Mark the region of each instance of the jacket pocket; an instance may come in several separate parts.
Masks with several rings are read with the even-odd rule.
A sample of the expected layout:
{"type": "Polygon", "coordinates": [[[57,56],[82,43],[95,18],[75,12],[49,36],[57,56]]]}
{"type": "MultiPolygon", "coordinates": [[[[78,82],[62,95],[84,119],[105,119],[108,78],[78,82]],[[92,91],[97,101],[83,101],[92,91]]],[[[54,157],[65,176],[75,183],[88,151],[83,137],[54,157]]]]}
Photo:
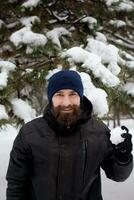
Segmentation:
{"type": "Polygon", "coordinates": [[[85,182],[85,178],[86,176],[85,177],[86,173],[87,164],[88,152],[88,148],[87,150],[88,146],[88,140],[84,140],[82,146],[83,162],[83,183],[85,182]]]}

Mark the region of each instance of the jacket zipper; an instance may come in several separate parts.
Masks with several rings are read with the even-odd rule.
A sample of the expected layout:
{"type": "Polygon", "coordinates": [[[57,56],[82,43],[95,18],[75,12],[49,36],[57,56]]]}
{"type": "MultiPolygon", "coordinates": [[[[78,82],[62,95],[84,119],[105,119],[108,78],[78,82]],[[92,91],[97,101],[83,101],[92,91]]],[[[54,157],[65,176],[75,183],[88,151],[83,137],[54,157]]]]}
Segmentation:
{"type": "Polygon", "coordinates": [[[87,153],[88,140],[84,140],[83,145],[83,158],[84,162],[83,169],[83,184],[85,181],[85,177],[87,162],[87,155],[88,151],[87,153]]]}
{"type": "Polygon", "coordinates": [[[59,199],[59,193],[60,189],[59,191],[60,183],[60,177],[62,165],[61,161],[62,159],[62,155],[61,142],[61,138],[59,137],[58,139],[59,143],[58,141],[59,149],[59,153],[58,166],[57,173],[58,171],[57,176],[57,188],[56,195],[56,199],[59,199]]]}

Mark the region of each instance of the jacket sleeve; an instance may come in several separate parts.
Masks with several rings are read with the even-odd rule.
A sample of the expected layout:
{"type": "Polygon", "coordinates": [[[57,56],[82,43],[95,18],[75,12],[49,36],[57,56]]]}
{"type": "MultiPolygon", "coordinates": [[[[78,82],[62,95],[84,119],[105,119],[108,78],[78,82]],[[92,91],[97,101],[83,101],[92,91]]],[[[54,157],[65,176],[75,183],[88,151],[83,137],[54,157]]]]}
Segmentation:
{"type": "Polygon", "coordinates": [[[7,183],[6,199],[9,200],[27,200],[28,198],[29,189],[30,177],[31,154],[30,149],[26,143],[23,138],[23,133],[22,129],[21,129],[14,142],[12,150],[10,154],[10,159],[6,177],[8,184],[7,183]]]}
{"type": "Polygon", "coordinates": [[[126,163],[122,163],[118,162],[114,154],[113,148],[112,144],[110,140],[110,132],[107,132],[106,135],[106,150],[105,154],[104,159],[101,164],[102,169],[104,170],[107,177],[115,181],[120,182],[124,181],[128,178],[132,171],[133,167],[133,157],[131,154],[131,159],[126,163]]]}

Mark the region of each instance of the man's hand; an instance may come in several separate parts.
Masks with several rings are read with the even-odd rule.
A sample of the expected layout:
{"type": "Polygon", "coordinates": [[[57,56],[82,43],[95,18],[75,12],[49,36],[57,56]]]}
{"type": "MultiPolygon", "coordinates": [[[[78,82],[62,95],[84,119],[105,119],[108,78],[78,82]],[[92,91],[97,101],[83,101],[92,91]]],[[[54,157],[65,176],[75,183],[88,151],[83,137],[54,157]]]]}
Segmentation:
{"type": "Polygon", "coordinates": [[[126,130],[126,133],[124,133],[121,135],[124,139],[124,141],[116,145],[113,145],[115,157],[117,161],[121,162],[119,163],[124,163],[124,164],[129,162],[131,160],[132,156],[131,151],[132,153],[132,135],[130,134],[128,129],[124,126],[120,127],[124,130],[126,130]]]}

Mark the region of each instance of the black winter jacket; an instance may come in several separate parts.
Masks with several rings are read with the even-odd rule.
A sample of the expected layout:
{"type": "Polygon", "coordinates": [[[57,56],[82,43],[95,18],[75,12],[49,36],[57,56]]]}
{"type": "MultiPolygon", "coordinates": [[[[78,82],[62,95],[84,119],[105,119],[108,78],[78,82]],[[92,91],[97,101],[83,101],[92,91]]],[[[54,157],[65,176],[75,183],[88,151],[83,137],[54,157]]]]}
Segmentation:
{"type": "Polygon", "coordinates": [[[44,116],[36,119],[24,125],[21,129],[15,140],[11,153],[7,176],[8,185],[7,190],[7,200],[102,200],[101,191],[100,167],[104,170],[108,178],[117,181],[123,181],[128,177],[132,170],[133,165],[132,161],[125,165],[122,165],[117,162],[114,156],[112,146],[109,137],[109,129],[101,122],[91,118],[91,113],[92,107],[90,102],[84,97],[83,104],[84,106],[82,115],[76,124],[69,128],[60,127],[52,115],[48,106],[45,112],[44,116]]]}

